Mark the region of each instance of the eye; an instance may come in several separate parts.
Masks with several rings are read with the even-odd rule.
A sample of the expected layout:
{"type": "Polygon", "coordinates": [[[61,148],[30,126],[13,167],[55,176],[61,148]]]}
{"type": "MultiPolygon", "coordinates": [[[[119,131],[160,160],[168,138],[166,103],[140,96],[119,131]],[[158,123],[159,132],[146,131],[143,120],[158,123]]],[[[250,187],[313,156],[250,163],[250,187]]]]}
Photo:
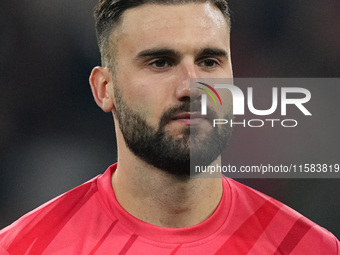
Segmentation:
{"type": "Polygon", "coordinates": [[[213,68],[219,65],[219,62],[217,60],[213,59],[206,59],[202,61],[198,64],[201,66],[209,68],[213,68]]]}
{"type": "Polygon", "coordinates": [[[166,68],[171,66],[170,62],[168,60],[164,59],[157,59],[151,62],[150,63],[149,65],[153,67],[153,68],[160,69],[166,68]]]}

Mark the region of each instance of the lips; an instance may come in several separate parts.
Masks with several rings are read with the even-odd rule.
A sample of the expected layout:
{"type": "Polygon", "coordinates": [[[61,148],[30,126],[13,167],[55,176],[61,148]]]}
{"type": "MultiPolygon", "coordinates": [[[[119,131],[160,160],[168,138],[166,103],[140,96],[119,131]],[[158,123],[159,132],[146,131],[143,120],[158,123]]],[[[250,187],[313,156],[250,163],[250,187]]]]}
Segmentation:
{"type": "Polygon", "coordinates": [[[174,120],[189,119],[201,119],[205,118],[199,113],[197,112],[189,113],[191,112],[186,112],[184,113],[179,114],[175,115],[172,119],[174,120]]]}
{"type": "Polygon", "coordinates": [[[187,126],[200,125],[205,119],[206,118],[199,113],[197,112],[189,113],[191,112],[184,112],[186,113],[181,113],[176,115],[172,118],[172,122],[173,121],[183,124],[187,126]]]}

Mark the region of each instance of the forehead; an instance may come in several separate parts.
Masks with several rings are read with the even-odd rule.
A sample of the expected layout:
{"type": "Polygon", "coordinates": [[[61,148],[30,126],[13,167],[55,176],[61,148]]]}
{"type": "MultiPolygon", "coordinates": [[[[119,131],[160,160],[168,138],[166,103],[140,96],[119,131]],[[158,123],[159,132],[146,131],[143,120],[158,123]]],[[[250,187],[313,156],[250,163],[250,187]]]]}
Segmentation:
{"type": "MultiPolygon", "coordinates": [[[[196,40],[211,40],[219,33],[223,33],[224,37],[229,36],[229,26],[221,11],[215,6],[209,3],[187,3],[189,4],[169,5],[147,4],[126,11],[123,15],[119,31],[118,37],[133,40],[138,40],[139,44],[142,44],[154,42],[166,42],[174,44],[177,40],[179,43],[181,38],[189,38],[190,36],[194,36],[196,40]]],[[[223,38],[224,42],[229,38],[223,38]]]]}
{"type": "Polygon", "coordinates": [[[184,4],[164,5],[152,4],[148,4],[127,10],[123,15],[122,27],[124,31],[136,26],[151,29],[161,27],[169,27],[169,21],[173,25],[180,27],[188,25],[197,24],[197,26],[209,27],[214,26],[221,27],[227,22],[220,10],[215,6],[209,3],[188,3],[184,4]]]}

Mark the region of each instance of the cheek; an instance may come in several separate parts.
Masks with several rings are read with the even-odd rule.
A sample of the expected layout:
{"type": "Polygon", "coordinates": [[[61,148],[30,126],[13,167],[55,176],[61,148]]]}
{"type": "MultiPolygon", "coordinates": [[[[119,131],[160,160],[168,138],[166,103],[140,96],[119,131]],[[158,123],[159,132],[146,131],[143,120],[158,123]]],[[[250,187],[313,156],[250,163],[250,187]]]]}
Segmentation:
{"type": "Polygon", "coordinates": [[[228,90],[224,90],[223,92],[219,93],[222,101],[222,107],[221,105],[217,105],[220,106],[216,108],[219,115],[219,116],[224,118],[226,114],[232,114],[233,108],[233,100],[231,92],[228,90]]]}
{"type": "Polygon", "coordinates": [[[170,101],[173,94],[173,85],[175,82],[169,77],[165,77],[160,75],[150,74],[148,70],[141,70],[135,72],[134,77],[131,76],[126,78],[129,82],[125,85],[126,91],[130,97],[137,100],[137,99],[143,103],[148,104],[153,104],[155,108],[160,108],[169,101],[170,101]]]}
{"type": "Polygon", "coordinates": [[[152,87],[149,83],[145,82],[137,81],[130,79],[128,83],[122,84],[124,85],[119,84],[122,97],[122,99],[128,106],[132,110],[137,113],[147,121],[150,125],[155,126],[158,124],[161,115],[163,111],[164,103],[163,105],[164,100],[160,96],[160,92],[152,87]]]}
{"type": "Polygon", "coordinates": [[[175,94],[176,86],[178,82],[178,75],[174,72],[165,74],[163,73],[153,73],[146,68],[141,68],[130,63],[121,61],[116,79],[116,86],[118,86],[121,92],[123,99],[130,108],[153,121],[158,121],[163,112],[170,107],[176,104],[175,94]]]}

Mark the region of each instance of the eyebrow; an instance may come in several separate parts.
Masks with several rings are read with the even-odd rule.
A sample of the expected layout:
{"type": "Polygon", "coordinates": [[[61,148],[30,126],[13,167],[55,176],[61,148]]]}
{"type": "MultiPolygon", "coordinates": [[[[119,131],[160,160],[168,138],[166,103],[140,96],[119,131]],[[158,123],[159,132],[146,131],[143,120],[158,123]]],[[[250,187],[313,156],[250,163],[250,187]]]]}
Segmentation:
{"type": "MultiPolygon", "coordinates": [[[[149,49],[139,52],[135,58],[136,60],[141,59],[150,58],[150,57],[154,58],[161,57],[167,57],[180,58],[181,54],[177,51],[172,49],[164,48],[158,48],[154,49],[149,49]]],[[[206,48],[199,50],[197,54],[195,54],[197,58],[201,57],[208,56],[225,57],[228,58],[228,54],[225,50],[217,48],[206,48]]]]}
{"type": "Polygon", "coordinates": [[[165,48],[158,48],[160,49],[155,48],[157,49],[150,49],[142,51],[138,53],[135,59],[142,59],[152,57],[162,57],[166,56],[171,57],[180,57],[180,53],[174,50],[165,48]]]}
{"type": "Polygon", "coordinates": [[[228,54],[225,50],[217,48],[205,48],[201,50],[200,50],[197,55],[200,56],[209,56],[224,57],[228,58],[228,54]]]}

